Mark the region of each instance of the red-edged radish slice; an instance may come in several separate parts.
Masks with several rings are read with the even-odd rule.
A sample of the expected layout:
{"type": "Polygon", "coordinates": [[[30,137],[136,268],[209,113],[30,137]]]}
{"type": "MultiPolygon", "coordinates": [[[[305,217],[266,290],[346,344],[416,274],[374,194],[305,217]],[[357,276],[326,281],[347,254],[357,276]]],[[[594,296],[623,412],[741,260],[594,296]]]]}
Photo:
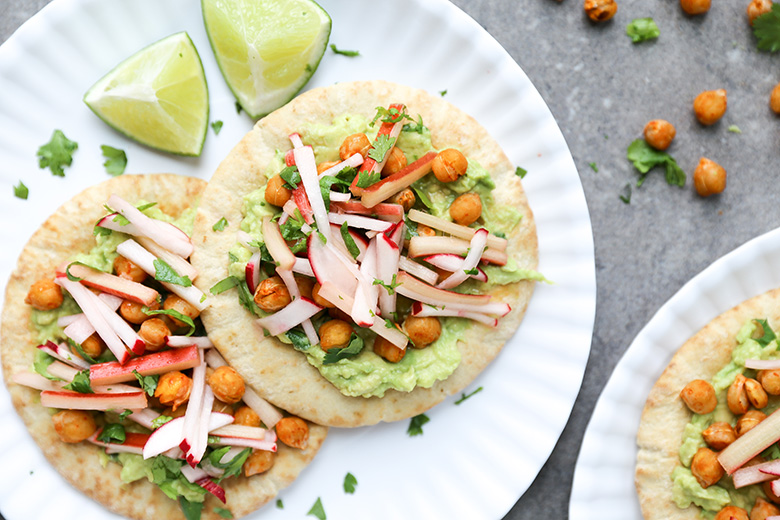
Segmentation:
{"type": "Polygon", "coordinates": [[[379,234],[374,240],[376,241],[377,279],[381,280],[385,285],[379,288],[379,304],[381,315],[389,320],[396,311],[397,294],[394,289],[389,289],[397,279],[400,257],[400,251],[397,245],[384,234],[379,234]]]}
{"type": "Polygon", "coordinates": [[[363,156],[359,153],[352,154],[353,155],[331,167],[325,170],[319,174],[320,177],[329,176],[333,176],[337,174],[347,167],[351,167],[356,168],[363,164],[364,160],[363,156]]]}
{"type": "Polygon", "coordinates": [[[220,485],[215,482],[209,477],[206,477],[199,480],[195,483],[200,486],[220,500],[222,503],[226,503],[225,490],[220,485]]]}
{"type": "Polygon", "coordinates": [[[157,257],[164,261],[169,265],[181,276],[187,276],[193,281],[197,278],[198,272],[188,261],[179,255],[177,255],[160,246],[152,240],[146,237],[141,236],[136,238],[140,245],[157,257]]]}
{"type": "Polygon", "coordinates": [[[410,299],[438,307],[453,310],[461,310],[503,317],[511,311],[511,307],[507,303],[489,302],[490,295],[478,295],[462,294],[433,287],[412,277],[407,273],[399,271],[397,292],[410,299]]]}
{"type": "MultiPolygon", "coordinates": [[[[383,136],[389,139],[390,145],[381,160],[378,161],[370,157],[366,158],[360,168],[360,172],[367,172],[370,174],[376,172],[381,172],[389,157],[391,151],[399,136],[404,124],[403,119],[399,117],[399,121],[395,122],[383,122],[378,131],[375,140],[372,144],[371,150],[375,150],[378,143],[383,136]]],[[[364,189],[357,186],[357,182],[360,176],[357,174],[350,187],[350,191],[356,195],[361,195],[364,189]]],[[[391,104],[389,108],[397,110],[402,113],[404,109],[404,105],[400,104],[391,104]]]]}
{"type": "Polygon", "coordinates": [[[186,454],[186,460],[190,466],[195,467],[201,460],[204,454],[208,444],[208,439],[210,416],[215,398],[211,387],[207,385],[204,391],[204,396],[202,405],[196,426],[191,433],[185,430],[185,441],[190,447],[186,454]]]}
{"type": "Polygon", "coordinates": [[[264,217],[262,227],[263,235],[267,249],[277,264],[278,269],[290,271],[295,263],[295,257],[282,236],[278,225],[274,222],[272,222],[270,217],[264,217]]]}
{"type": "MultiPolygon", "coordinates": [[[[292,299],[294,300],[301,297],[301,293],[292,271],[277,268],[276,272],[285,284],[292,299]]],[[[313,325],[308,318],[300,322],[311,344],[316,346],[319,342],[319,339],[313,325]]]]}
{"type": "MultiPolygon", "coordinates": [[[[156,430],[153,421],[162,415],[150,408],[143,408],[145,409],[130,410],[130,414],[127,417],[134,422],[150,430],[156,430]]],[[[115,412],[120,414],[128,410],[115,410],[115,412]]],[[[124,386],[122,385],[111,385],[114,386],[124,386]]]]}
{"type": "MultiPolygon", "coordinates": [[[[143,456],[146,459],[161,454],[178,447],[184,436],[184,432],[185,416],[175,418],[161,426],[153,432],[145,444],[143,456]]],[[[211,412],[208,425],[209,431],[222,427],[233,422],[233,417],[228,414],[215,412],[211,412]]]]}
{"type": "MultiPolygon", "coordinates": [[[[95,329],[83,313],[79,313],[68,317],[73,318],[72,322],[66,325],[61,325],[58,319],[58,325],[64,328],[65,335],[74,341],[79,344],[83,343],[88,337],[95,333],[95,329]]],[[[102,293],[97,296],[113,311],[116,311],[120,306],[123,300],[112,295],[102,293]]]]}
{"type": "MultiPolygon", "coordinates": [[[[462,267],[464,258],[450,253],[441,253],[423,258],[424,261],[435,267],[437,267],[446,271],[454,272],[462,267]]],[[[470,277],[481,282],[487,282],[488,280],[487,273],[478,266],[474,266],[477,270],[477,274],[471,274],[470,277]]]]}
{"type": "Polygon", "coordinates": [[[192,387],[190,392],[190,396],[185,413],[181,441],[178,445],[184,453],[188,463],[191,461],[190,452],[194,446],[200,431],[201,418],[206,398],[206,365],[199,353],[199,364],[193,368],[192,377],[192,387]]]}
{"type": "Polygon", "coordinates": [[[38,349],[63,362],[71,366],[81,370],[88,370],[90,365],[89,363],[72,353],[69,348],[63,345],[58,345],[48,340],[46,344],[37,346],[38,349]]]}
{"type": "Polygon", "coordinates": [[[404,271],[422,280],[430,285],[434,285],[438,280],[439,275],[434,271],[412,260],[405,256],[400,256],[399,261],[399,269],[404,271]]]}
{"type": "Polygon", "coordinates": [[[230,424],[214,430],[210,432],[213,435],[221,437],[231,437],[251,439],[262,440],[265,438],[266,430],[265,428],[242,425],[230,424]]]}
{"type": "MultiPolygon", "coordinates": [[[[28,372],[20,372],[11,376],[11,379],[14,383],[43,391],[52,391],[57,392],[70,390],[64,390],[64,387],[72,381],[72,377],[67,380],[59,381],[52,381],[36,373],[28,372]]],[[[139,391],[139,388],[130,385],[118,384],[113,385],[91,385],[94,392],[99,394],[112,393],[134,393],[139,391]]]]}
{"type": "Polygon", "coordinates": [[[159,293],[155,290],[142,284],[111,274],[102,272],[83,265],[75,264],[71,264],[68,270],[71,275],[81,279],[82,284],[99,290],[106,293],[147,306],[149,306],[157,300],[159,293]]]}
{"type": "Polygon", "coordinates": [[[342,252],[345,257],[359,262],[363,260],[369,242],[359,233],[349,228],[348,232],[360,252],[357,257],[353,257],[348,249],[341,232],[341,226],[331,223],[332,234],[330,243],[335,246],[338,250],[342,252]]]}
{"type": "Polygon", "coordinates": [[[135,226],[136,226],[143,236],[147,237],[174,253],[179,255],[184,258],[188,258],[192,254],[193,246],[189,238],[183,231],[147,216],[140,211],[131,204],[115,194],[108,199],[108,205],[116,211],[120,213],[135,226]],[[175,228],[179,232],[173,231],[175,228]]]}
{"type": "Polygon", "coordinates": [[[775,411],[756,426],[744,434],[719,453],[718,458],[720,463],[729,475],[733,474],[737,470],[746,462],[775,442],[780,441],[780,413],[775,411]]]}
{"type": "Polygon", "coordinates": [[[775,479],[780,471],[780,460],[775,460],[766,462],[743,468],[736,471],[732,475],[734,487],[738,489],[745,486],[775,479]]]}
{"type": "MultiPolygon", "coordinates": [[[[442,253],[448,253],[458,255],[466,255],[470,246],[470,242],[457,238],[452,237],[434,236],[427,237],[419,236],[415,236],[411,238],[408,250],[408,256],[412,258],[431,255],[442,253]]],[[[499,265],[505,265],[508,259],[507,254],[504,252],[488,248],[482,254],[481,261],[499,265]]]]}
{"type": "MultiPolygon", "coordinates": [[[[116,221],[120,214],[115,212],[102,218],[96,225],[99,227],[137,237],[146,236],[139,227],[131,223],[123,225],[116,221]]],[[[170,233],[181,237],[182,240],[189,240],[189,238],[182,230],[170,223],[160,221],[156,221],[160,226],[164,233],[170,233]]]]}
{"type": "Polygon", "coordinates": [[[273,314],[257,320],[258,324],[272,335],[277,335],[287,331],[313,316],[323,308],[307,298],[301,297],[292,302],[282,309],[273,314]]]}
{"type": "Polygon", "coordinates": [[[406,188],[429,173],[431,172],[433,159],[437,156],[436,152],[429,152],[418,160],[408,165],[404,168],[367,188],[362,191],[361,202],[365,207],[371,208],[406,188]]]}
{"type": "Polygon", "coordinates": [[[393,228],[385,233],[391,241],[397,245],[400,249],[403,244],[405,236],[406,225],[404,221],[399,221],[393,228]]]}
{"type": "Polygon", "coordinates": [[[51,375],[67,382],[72,382],[75,377],[80,371],[80,370],[64,363],[60,361],[53,361],[47,368],[47,372],[51,375]]]}
{"type": "Polygon", "coordinates": [[[40,402],[42,406],[51,408],[85,410],[99,410],[103,411],[121,408],[127,408],[131,409],[140,408],[145,408],[147,405],[146,394],[141,390],[131,393],[125,393],[85,394],[66,391],[41,391],[40,402]]]}
{"type": "Polygon", "coordinates": [[[57,326],[64,329],[65,328],[73,323],[78,321],[84,318],[83,313],[79,313],[65,316],[60,316],[57,320],[57,326]]]}
{"type": "Polygon", "coordinates": [[[194,483],[202,479],[208,479],[209,475],[203,468],[197,467],[194,468],[187,465],[181,466],[181,473],[189,482],[194,483]]]}
{"type": "Polygon", "coordinates": [[[197,346],[191,346],[148,354],[133,359],[124,364],[112,361],[90,365],[90,379],[93,384],[111,384],[119,382],[135,381],[136,377],[132,371],[136,371],[143,376],[160,374],[174,370],[184,370],[195,367],[201,361],[197,346]]]}
{"type": "Polygon", "coordinates": [[[256,251],[250,258],[245,267],[245,279],[250,293],[254,294],[255,291],[260,282],[260,270],[261,255],[259,251],[256,251]]]}
{"type": "Polygon", "coordinates": [[[332,212],[327,214],[330,222],[339,226],[346,222],[349,227],[364,229],[380,232],[384,232],[392,227],[392,223],[385,221],[354,214],[334,213],[332,212]]]}
{"type": "Polygon", "coordinates": [[[214,347],[214,346],[210,339],[206,336],[197,337],[193,336],[166,336],[166,345],[173,348],[180,348],[184,347],[195,346],[201,349],[206,349],[214,347]]]}
{"type": "MultiPolygon", "coordinates": [[[[330,302],[345,313],[349,313],[353,305],[353,298],[343,292],[332,283],[328,282],[322,285],[319,293],[321,297],[330,302]]],[[[369,328],[378,335],[383,337],[401,349],[405,349],[408,342],[408,339],[406,335],[394,327],[389,329],[386,325],[385,320],[379,317],[374,317],[373,323],[369,328]]]]}
{"type": "Polygon", "coordinates": [[[107,448],[107,453],[132,453],[142,455],[143,447],[151,434],[126,432],[125,437],[125,441],[122,443],[108,443],[98,440],[97,438],[102,430],[102,427],[86,440],[95,445],[107,448]]]}
{"type": "MultiPolygon", "coordinates": [[[[302,183],[292,191],[292,199],[297,207],[306,224],[310,225],[314,223],[314,219],[313,210],[305,190],[305,188],[302,183]]],[[[295,213],[288,213],[292,216],[295,213]]]]}
{"type": "Polygon", "coordinates": [[[243,246],[247,249],[253,252],[258,251],[258,248],[253,244],[257,242],[257,240],[246,232],[239,229],[236,233],[236,240],[243,246]]]}
{"type": "Polygon", "coordinates": [[[300,134],[296,132],[289,134],[288,137],[291,142],[293,146],[293,148],[301,148],[304,146],[300,134]]]}
{"type": "Polygon", "coordinates": [[[295,160],[301,177],[301,182],[305,189],[305,193],[311,206],[315,221],[320,232],[324,235],[326,239],[330,239],[330,228],[328,220],[327,211],[320,189],[314,153],[310,147],[303,147],[294,149],[295,160]]]}
{"type": "Polygon", "coordinates": [[[260,450],[275,452],[277,451],[277,446],[275,441],[261,440],[241,438],[231,437],[218,437],[218,439],[211,444],[218,446],[230,446],[249,447],[260,450]]]}
{"type": "Polygon", "coordinates": [[[419,317],[460,317],[469,319],[480,322],[492,327],[498,326],[498,319],[481,313],[452,309],[447,307],[441,308],[415,301],[412,306],[412,315],[419,317]]]}
{"type": "Polygon", "coordinates": [[[313,233],[308,237],[307,248],[308,258],[314,274],[319,284],[322,285],[326,282],[333,283],[349,294],[353,294],[357,285],[357,279],[353,272],[341,261],[332,248],[327,247],[320,239],[317,233],[313,233]]]}
{"type": "Polygon", "coordinates": [[[747,359],[744,364],[745,368],[749,368],[757,370],[772,370],[780,368],[780,359],[770,360],[751,359],[747,359]]]}
{"type": "MultiPolygon", "coordinates": [[[[411,209],[408,214],[410,220],[444,232],[455,237],[470,241],[476,231],[476,229],[454,223],[428,213],[423,212],[415,209],[411,209]]],[[[508,243],[506,239],[492,234],[489,234],[487,243],[488,247],[500,251],[505,251],[508,243]]]]}
{"type": "Polygon", "coordinates": [[[393,222],[398,222],[403,220],[404,216],[404,212],[403,208],[400,204],[388,203],[380,203],[370,208],[365,207],[359,200],[351,200],[347,202],[332,202],[331,207],[331,211],[352,214],[357,214],[367,216],[372,216],[382,220],[393,222]]]}
{"type": "MultiPolygon", "coordinates": [[[[153,277],[157,274],[154,262],[157,258],[134,240],[130,239],[117,245],[117,252],[132,262],[153,277]]],[[[164,287],[188,302],[200,311],[204,310],[210,304],[201,290],[194,285],[186,286],[165,282],[161,282],[164,287]]]]}
{"type": "Polygon", "coordinates": [[[351,193],[345,193],[334,191],[330,191],[329,196],[331,202],[348,202],[351,198],[351,193]]]}
{"type": "Polygon", "coordinates": [[[315,277],[314,272],[308,259],[296,257],[294,265],[292,269],[293,272],[314,278],[315,277]]]}
{"type": "Polygon", "coordinates": [[[488,232],[486,229],[480,229],[473,235],[468,252],[459,269],[455,270],[451,275],[439,283],[437,287],[443,289],[450,289],[459,285],[470,277],[469,272],[476,268],[485,249],[486,249],[488,232]]]}

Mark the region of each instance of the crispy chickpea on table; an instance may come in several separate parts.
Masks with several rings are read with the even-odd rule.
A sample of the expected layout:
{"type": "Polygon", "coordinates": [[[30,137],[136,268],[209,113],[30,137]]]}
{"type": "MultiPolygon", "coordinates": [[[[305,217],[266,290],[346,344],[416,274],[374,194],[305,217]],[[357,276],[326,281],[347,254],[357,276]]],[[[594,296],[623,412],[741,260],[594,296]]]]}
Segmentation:
{"type": "Polygon", "coordinates": [[[680,0],[680,5],[682,9],[686,14],[691,15],[696,15],[703,14],[709,11],[711,4],[711,0],[680,0]]]}
{"type": "Polygon", "coordinates": [[[63,303],[64,299],[60,286],[50,279],[41,279],[32,284],[24,302],[28,304],[34,308],[41,311],[52,310],[60,307],[63,303]]]}
{"type": "Polygon", "coordinates": [[[717,405],[717,398],[714,389],[710,383],[700,379],[692,381],[685,386],[680,393],[681,398],[691,411],[698,414],[704,414],[712,412],[717,405]]]}
{"type": "Polygon", "coordinates": [[[644,129],[644,137],[646,142],[652,147],[658,150],[664,151],[669,147],[676,135],[676,131],[675,126],[663,119],[658,119],[648,122],[644,129]]]}
{"type": "Polygon", "coordinates": [[[66,443],[78,443],[88,438],[96,431],[97,427],[92,415],[88,411],[78,410],[62,410],[52,416],[52,421],[56,432],[62,441],[66,443]]]}
{"type": "Polygon", "coordinates": [[[705,197],[723,192],[726,186],[726,172],[724,168],[717,163],[709,159],[702,157],[694,172],[693,176],[695,189],[700,196],[705,197]]]}
{"type": "Polygon", "coordinates": [[[746,10],[750,25],[752,25],[757,17],[767,13],[771,11],[773,2],[770,0],[752,0],[749,4],[746,10]]]}
{"type": "Polygon", "coordinates": [[[770,107],[772,111],[779,115],[780,115],[780,83],[778,83],[773,89],[770,95],[770,107]]]}
{"type": "Polygon", "coordinates": [[[726,111],[727,107],[727,91],[723,89],[703,91],[694,99],[693,108],[696,117],[701,124],[709,126],[714,124],[722,118],[726,111]]]}
{"type": "Polygon", "coordinates": [[[609,20],[616,14],[618,7],[617,3],[613,0],[585,0],[583,7],[585,12],[590,19],[595,22],[603,22],[609,20]]]}

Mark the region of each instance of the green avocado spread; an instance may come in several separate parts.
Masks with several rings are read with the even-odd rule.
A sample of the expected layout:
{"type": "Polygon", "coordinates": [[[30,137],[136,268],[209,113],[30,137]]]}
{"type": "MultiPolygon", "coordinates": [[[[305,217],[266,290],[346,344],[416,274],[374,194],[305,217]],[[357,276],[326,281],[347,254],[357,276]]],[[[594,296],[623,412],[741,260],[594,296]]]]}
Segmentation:
{"type": "MultiPolygon", "coordinates": [[[[356,357],[346,358],[330,364],[322,363],[326,353],[320,348],[311,348],[304,350],[308,360],[321,374],[344,394],[351,396],[383,396],[388,388],[408,392],[417,386],[429,388],[438,380],[444,380],[453,373],[462,360],[457,345],[458,338],[472,325],[466,318],[441,318],[442,334],[434,343],[423,349],[410,348],[399,363],[389,363],[372,351],[370,336],[366,341],[366,346],[356,357]]],[[[462,193],[473,192],[479,195],[483,203],[481,225],[494,233],[505,233],[515,228],[522,219],[522,214],[512,207],[495,203],[491,194],[495,185],[489,173],[475,161],[469,161],[467,173],[454,182],[445,184],[428,175],[412,185],[418,200],[418,207],[434,215],[452,221],[448,209],[454,199],[462,193]]],[[[380,124],[370,125],[371,121],[361,116],[346,114],[334,118],[331,125],[310,124],[301,129],[304,143],[312,146],[317,163],[339,160],[339,147],[346,136],[363,132],[373,142],[380,124]]],[[[281,210],[265,202],[265,185],[244,196],[242,229],[259,242],[263,242],[261,228],[263,217],[276,215],[281,210]]],[[[484,291],[495,285],[508,284],[525,280],[545,280],[538,272],[519,268],[511,257],[506,266],[486,266],[489,283],[466,283],[468,292],[484,291]]],[[[433,149],[429,129],[421,124],[409,124],[400,134],[396,145],[405,155],[409,164],[433,149]]],[[[229,252],[230,263],[228,274],[243,280],[246,264],[253,252],[238,242],[229,252]]],[[[284,156],[278,151],[273,161],[266,167],[265,174],[268,179],[284,169],[284,156]]],[[[281,335],[279,340],[290,343],[286,336],[281,335]]]]}
{"type": "MultiPolygon", "coordinates": [[[[755,371],[744,367],[746,359],[775,359],[779,357],[777,338],[773,339],[764,345],[754,337],[759,325],[752,319],[742,326],[736,337],[737,343],[732,352],[732,359],[710,381],[718,398],[718,405],[713,412],[706,414],[692,414],[691,419],[684,429],[679,450],[679,458],[682,466],[677,466],[671,476],[673,483],[672,493],[674,501],[679,508],[686,508],[693,504],[701,508],[700,517],[711,519],[725,506],[733,505],[750,511],[758,497],[766,497],[760,485],[751,485],[738,489],[734,488],[730,477],[724,476],[717,484],[704,488],[697,482],[690,469],[692,459],[699,448],[707,447],[701,433],[715,422],[726,422],[734,426],[738,418],[729,410],[726,401],[726,392],[738,374],[743,374],[747,377],[755,377],[755,371]]],[[[769,404],[760,410],[768,415],[780,406],[780,398],[769,395],[769,404]]],[[[769,448],[761,455],[767,460],[780,458],[780,449],[769,448]]]]}

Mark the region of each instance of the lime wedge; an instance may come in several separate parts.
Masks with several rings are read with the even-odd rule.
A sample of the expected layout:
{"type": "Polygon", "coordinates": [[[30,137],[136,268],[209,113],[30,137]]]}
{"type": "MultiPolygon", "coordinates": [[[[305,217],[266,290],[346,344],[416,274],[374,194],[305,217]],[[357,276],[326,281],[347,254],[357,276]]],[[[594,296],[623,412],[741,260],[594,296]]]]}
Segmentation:
{"type": "Polygon", "coordinates": [[[243,109],[253,118],[261,117],[280,107],[296,95],[315,71],[326,49],[331,29],[331,20],[328,14],[312,0],[202,0],[202,9],[205,26],[217,61],[227,83],[243,109]]]}
{"type": "Polygon", "coordinates": [[[141,50],[121,63],[91,87],[84,97],[84,101],[94,113],[115,129],[138,142],[156,149],[182,155],[198,156],[201,152],[208,125],[209,108],[208,89],[201,61],[196,49],[185,31],[167,37],[141,50]]]}

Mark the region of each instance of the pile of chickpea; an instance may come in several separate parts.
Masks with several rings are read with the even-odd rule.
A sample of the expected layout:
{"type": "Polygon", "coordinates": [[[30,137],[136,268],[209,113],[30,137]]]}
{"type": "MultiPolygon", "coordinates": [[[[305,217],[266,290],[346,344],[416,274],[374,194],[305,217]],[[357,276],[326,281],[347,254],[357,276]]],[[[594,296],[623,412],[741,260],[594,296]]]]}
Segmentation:
{"type": "MultiPolygon", "coordinates": [[[[233,424],[260,427],[261,423],[260,417],[248,406],[240,404],[245,391],[245,384],[241,376],[231,367],[223,366],[216,369],[207,368],[207,381],[215,396],[213,410],[235,416],[233,424]]],[[[120,306],[119,312],[129,323],[140,325],[138,333],[145,342],[147,352],[158,352],[165,344],[166,336],[176,333],[185,333],[190,326],[170,316],[152,317],[143,312],[141,304],[126,299],[120,306]]],[[[161,375],[149,406],[163,411],[162,415],[174,418],[184,415],[193,385],[192,378],[181,371],[174,370],[161,375]]],[[[53,428],[64,443],[79,443],[93,435],[98,427],[93,412],[82,410],[61,410],[52,416],[53,428]]],[[[61,288],[50,279],[41,279],[32,285],[24,302],[42,311],[58,309],[63,303],[64,299],[61,288]]],[[[279,440],[290,447],[305,449],[309,436],[308,424],[299,417],[284,417],[276,424],[275,429],[279,440]]],[[[268,471],[274,464],[276,453],[264,450],[254,449],[242,467],[246,477],[268,471]]],[[[147,273],[122,256],[118,256],[113,264],[116,275],[141,284],[147,279],[147,273]]],[[[178,296],[171,294],[164,299],[163,308],[176,310],[183,315],[195,319],[199,316],[199,310],[178,296]]],[[[107,346],[94,332],[81,346],[85,353],[94,359],[102,355],[107,346]]],[[[160,305],[155,302],[150,308],[158,309],[160,305]]]]}
{"type": "MultiPolygon", "coordinates": [[[[717,458],[719,452],[764,420],[768,416],[760,410],[768,405],[769,395],[780,395],[780,370],[760,370],[755,379],[739,374],[728,388],[726,399],[729,410],[738,418],[734,427],[727,422],[715,422],[702,432],[702,437],[707,446],[698,449],[692,458],[690,470],[703,489],[719,482],[726,473],[717,458]]],[[[768,481],[761,486],[769,501],[758,497],[749,515],[746,510],[735,506],[724,507],[716,516],[714,520],[727,520],[731,518],[743,520],[763,520],[769,516],[780,515],[780,497],[774,494],[768,481]]],[[[715,390],[709,382],[700,379],[696,379],[687,384],[680,393],[681,399],[694,414],[705,414],[713,412],[718,404],[715,390]]],[[[764,458],[758,455],[742,467],[747,467],[764,462],[764,458]]]]}
{"type": "MultiPolygon", "coordinates": [[[[348,345],[354,331],[351,318],[319,295],[320,284],[308,277],[295,275],[295,279],[301,294],[326,309],[332,319],[322,324],[319,331],[320,347],[325,351],[343,348],[348,345]]],[[[277,312],[291,303],[292,299],[288,289],[279,276],[272,276],[259,283],[254,294],[254,301],[264,312],[277,312]]],[[[426,348],[441,336],[441,323],[437,317],[416,317],[409,315],[404,319],[401,327],[415,348],[426,348]]],[[[462,152],[452,148],[439,151],[432,163],[432,173],[442,183],[454,182],[467,172],[468,161],[462,152]]],[[[483,208],[480,195],[469,192],[460,195],[450,204],[449,213],[455,223],[466,226],[475,222],[481,217],[483,208]]],[[[339,148],[339,156],[343,161],[358,152],[366,159],[372,143],[364,132],[346,136],[339,148]]],[[[280,208],[293,196],[280,175],[276,174],[268,180],[265,193],[265,201],[280,208]]],[[[390,362],[397,363],[404,357],[407,349],[403,350],[379,335],[373,342],[373,352],[390,362]]],[[[407,166],[406,155],[395,145],[381,173],[381,177],[387,177],[407,166]]],[[[413,189],[407,188],[392,197],[387,202],[402,205],[405,212],[410,211],[417,201],[413,189]]],[[[421,236],[433,236],[437,233],[430,227],[420,224],[416,232],[421,236]]],[[[318,163],[317,168],[319,174],[339,163],[337,161],[318,163]]],[[[451,274],[438,269],[442,277],[451,274]]]]}

